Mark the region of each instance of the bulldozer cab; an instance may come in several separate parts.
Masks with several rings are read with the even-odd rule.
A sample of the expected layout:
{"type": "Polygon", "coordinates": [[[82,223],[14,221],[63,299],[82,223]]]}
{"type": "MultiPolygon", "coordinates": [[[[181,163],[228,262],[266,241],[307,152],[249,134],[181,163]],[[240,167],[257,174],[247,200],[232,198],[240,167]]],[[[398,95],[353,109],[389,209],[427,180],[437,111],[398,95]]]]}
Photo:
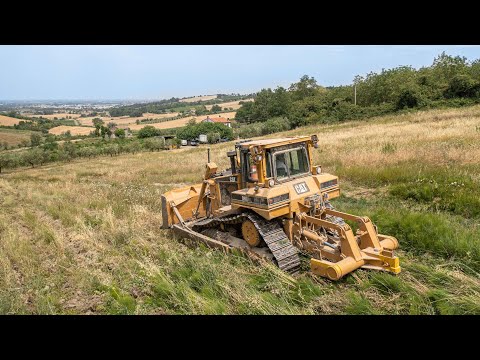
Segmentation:
{"type": "Polygon", "coordinates": [[[240,167],[242,179],[240,188],[250,187],[255,183],[267,185],[270,180],[277,184],[312,174],[311,153],[311,147],[316,145],[318,139],[311,137],[304,137],[300,138],[286,138],[282,139],[250,141],[236,144],[240,151],[240,167]]]}

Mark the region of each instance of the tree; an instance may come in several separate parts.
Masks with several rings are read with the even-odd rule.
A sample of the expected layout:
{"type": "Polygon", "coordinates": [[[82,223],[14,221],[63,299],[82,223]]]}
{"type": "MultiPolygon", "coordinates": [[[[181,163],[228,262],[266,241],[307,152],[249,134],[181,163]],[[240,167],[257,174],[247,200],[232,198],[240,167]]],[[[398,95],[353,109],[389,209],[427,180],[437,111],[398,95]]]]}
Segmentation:
{"type": "Polygon", "coordinates": [[[201,134],[205,134],[207,135],[213,133],[219,133],[221,138],[233,139],[233,130],[230,128],[220,123],[214,123],[202,122],[195,125],[188,125],[178,129],[176,134],[179,139],[188,140],[196,139],[201,134]]]}
{"type": "Polygon", "coordinates": [[[295,101],[297,100],[301,100],[307,97],[316,95],[318,91],[321,87],[317,83],[314,77],[309,77],[307,74],[301,77],[299,82],[293,84],[288,88],[292,95],[292,99],[295,101]]]}
{"type": "Polygon", "coordinates": [[[102,138],[104,138],[107,133],[109,129],[106,127],[102,125],[100,128],[100,133],[102,138]]]}
{"type": "Polygon", "coordinates": [[[47,134],[45,138],[45,143],[53,143],[57,140],[56,139],[55,135],[51,134],[47,134]]]}
{"type": "Polygon", "coordinates": [[[100,135],[101,128],[104,124],[104,121],[100,118],[94,118],[92,121],[92,122],[95,127],[95,135],[98,136],[100,135]]]}
{"type": "Polygon", "coordinates": [[[207,137],[208,143],[212,144],[217,143],[220,139],[220,134],[217,132],[212,132],[207,135],[207,137]]]}
{"type": "Polygon", "coordinates": [[[109,122],[107,125],[108,128],[111,129],[114,127],[117,127],[117,124],[114,122],[109,122]]]}
{"type": "Polygon", "coordinates": [[[34,168],[35,166],[43,163],[45,159],[44,156],[44,151],[39,148],[35,148],[24,152],[23,157],[24,162],[28,163],[29,164],[34,168]]]}
{"type": "Polygon", "coordinates": [[[397,109],[399,110],[405,108],[412,108],[416,107],[420,104],[421,100],[421,99],[418,93],[411,89],[406,89],[404,90],[403,90],[399,97],[397,101],[396,108],[397,109]]]}
{"type": "Polygon", "coordinates": [[[471,78],[469,75],[456,74],[450,81],[449,85],[445,92],[445,97],[448,98],[460,97],[464,98],[471,97],[475,96],[480,87],[480,83],[471,78]]]}
{"type": "Polygon", "coordinates": [[[192,118],[188,121],[187,125],[191,125],[189,126],[195,125],[197,124],[195,116],[194,118],[192,118]]]}
{"type": "Polygon", "coordinates": [[[200,107],[196,108],[195,113],[196,116],[200,116],[204,115],[208,113],[208,110],[207,110],[205,105],[201,105],[200,107]]]}
{"type": "Polygon", "coordinates": [[[222,107],[216,104],[214,105],[213,105],[211,109],[211,113],[216,113],[221,111],[222,109],[220,108],[222,107]]]}
{"type": "Polygon", "coordinates": [[[66,156],[67,160],[69,160],[74,159],[77,155],[77,149],[75,143],[73,143],[70,141],[66,141],[65,143],[64,141],[62,148],[66,156]]]}
{"type": "Polygon", "coordinates": [[[120,128],[117,128],[114,133],[116,137],[121,138],[125,138],[125,130],[120,128]]]}
{"type": "Polygon", "coordinates": [[[150,125],[142,128],[138,133],[138,138],[147,138],[156,136],[159,134],[158,129],[157,130],[154,126],[150,126],[150,125]]]}
{"type": "Polygon", "coordinates": [[[125,150],[130,153],[134,154],[139,151],[140,151],[140,144],[136,141],[131,141],[125,146],[125,150]]]}
{"type": "Polygon", "coordinates": [[[50,142],[45,142],[44,146],[43,144],[43,149],[46,150],[50,151],[57,150],[58,148],[58,143],[55,141],[48,141],[50,142]]]}
{"type": "Polygon", "coordinates": [[[99,127],[106,123],[101,119],[99,118],[95,118],[92,120],[93,126],[97,127],[97,126],[99,127]]]}
{"type": "Polygon", "coordinates": [[[30,138],[31,145],[32,147],[39,146],[41,144],[42,136],[40,134],[36,133],[31,133],[30,138]]]}
{"type": "Polygon", "coordinates": [[[237,121],[247,123],[251,123],[253,119],[253,109],[254,103],[252,102],[247,102],[242,104],[242,106],[238,109],[236,113],[235,118],[237,121]]]}

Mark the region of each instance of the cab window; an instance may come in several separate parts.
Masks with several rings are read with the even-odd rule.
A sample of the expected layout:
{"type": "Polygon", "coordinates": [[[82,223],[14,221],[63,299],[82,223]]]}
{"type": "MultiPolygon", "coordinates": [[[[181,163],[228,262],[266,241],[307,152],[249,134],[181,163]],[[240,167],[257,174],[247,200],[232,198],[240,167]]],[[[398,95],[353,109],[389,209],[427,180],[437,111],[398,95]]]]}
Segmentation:
{"type": "Polygon", "coordinates": [[[282,153],[275,156],[275,165],[276,169],[277,179],[281,179],[289,177],[288,173],[287,158],[286,153],[282,153]]]}
{"type": "Polygon", "coordinates": [[[300,174],[308,172],[308,166],[306,154],[304,149],[300,147],[300,149],[293,150],[287,153],[288,154],[289,164],[289,170],[290,176],[294,176],[300,174]]]}
{"type": "Polygon", "coordinates": [[[280,181],[288,178],[293,177],[300,176],[309,172],[309,166],[306,149],[303,147],[297,148],[291,149],[293,150],[278,152],[273,155],[273,162],[274,168],[276,175],[276,179],[280,181]]]}
{"type": "Polygon", "coordinates": [[[267,178],[270,178],[274,176],[272,172],[272,168],[271,164],[272,160],[271,158],[272,158],[270,151],[266,152],[266,172],[267,178]]]}

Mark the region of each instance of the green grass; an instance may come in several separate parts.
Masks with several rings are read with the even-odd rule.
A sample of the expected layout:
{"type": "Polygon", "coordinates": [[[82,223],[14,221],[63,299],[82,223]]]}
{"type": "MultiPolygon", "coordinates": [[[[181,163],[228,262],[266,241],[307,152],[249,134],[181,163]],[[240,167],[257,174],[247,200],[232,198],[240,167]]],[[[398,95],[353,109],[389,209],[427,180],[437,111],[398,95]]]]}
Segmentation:
{"type": "Polygon", "coordinates": [[[348,212],[368,215],[379,228],[380,233],[393,234],[400,242],[402,249],[408,250],[415,254],[420,255],[426,251],[445,258],[461,260],[466,270],[470,269],[480,273],[480,233],[478,224],[459,216],[454,216],[440,212],[431,212],[420,209],[412,209],[400,202],[393,202],[387,198],[378,198],[372,201],[343,197],[333,200],[336,207],[348,212]]]}
{"type": "Polygon", "coordinates": [[[446,211],[469,218],[480,218],[480,180],[473,175],[480,172],[480,166],[468,168],[457,166],[436,167],[419,164],[412,162],[406,162],[380,168],[376,168],[357,166],[347,167],[338,166],[336,171],[338,175],[355,183],[371,187],[388,186],[389,194],[401,200],[410,200],[428,205],[429,210],[435,211],[439,210],[446,211]]]}

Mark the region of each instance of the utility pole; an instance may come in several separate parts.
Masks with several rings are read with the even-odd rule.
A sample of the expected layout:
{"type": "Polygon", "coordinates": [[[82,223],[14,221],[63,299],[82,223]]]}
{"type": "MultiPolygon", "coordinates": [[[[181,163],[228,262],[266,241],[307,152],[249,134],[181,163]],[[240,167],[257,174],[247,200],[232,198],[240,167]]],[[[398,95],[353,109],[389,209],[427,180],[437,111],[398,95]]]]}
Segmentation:
{"type": "Polygon", "coordinates": [[[356,83],[354,86],[354,103],[356,106],[357,102],[357,96],[356,87],[356,83]]]}

